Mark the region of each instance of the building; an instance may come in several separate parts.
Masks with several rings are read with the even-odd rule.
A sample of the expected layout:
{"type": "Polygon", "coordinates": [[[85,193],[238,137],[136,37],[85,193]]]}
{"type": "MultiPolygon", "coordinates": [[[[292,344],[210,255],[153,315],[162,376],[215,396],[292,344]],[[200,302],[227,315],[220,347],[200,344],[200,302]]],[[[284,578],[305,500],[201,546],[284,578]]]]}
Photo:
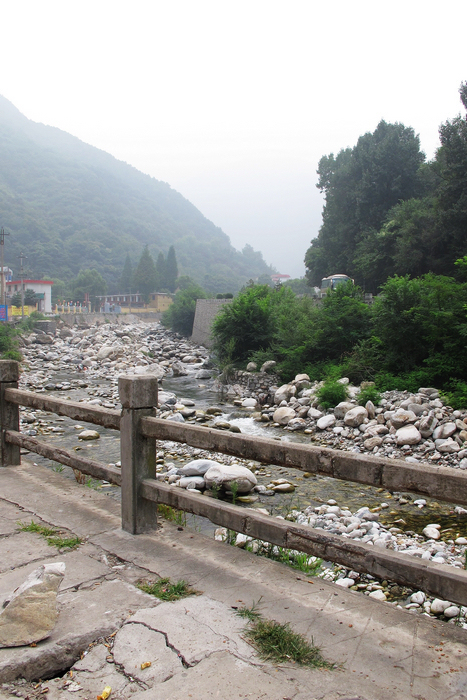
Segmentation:
{"type": "Polygon", "coordinates": [[[154,293],[150,294],[150,300],[148,304],[145,304],[143,295],[140,293],[120,293],[97,296],[97,297],[104,312],[108,313],[113,311],[119,313],[123,311],[143,309],[158,312],[164,312],[173,302],[172,295],[164,293],[154,293]]]}
{"type": "Polygon", "coordinates": [[[22,283],[24,292],[28,289],[32,289],[36,294],[38,301],[37,306],[37,310],[43,313],[52,313],[51,290],[53,282],[48,280],[36,280],[24,279],[23,281],[19,280],[15,280],[7,281],[5,287],[6,288],[7,302],[11,304],[11,298],[17,293],[21,293],[21,285],[22,283]]]}
{"type": "Polygon", "coordinates": [[[290,275],[286,274],[281,274],[277,273],[272,275],[271,276],[271,280],[272,280],[274,284],[280,283],[281,284],[285,281],[289,279],[290,279],[290,275]]]}

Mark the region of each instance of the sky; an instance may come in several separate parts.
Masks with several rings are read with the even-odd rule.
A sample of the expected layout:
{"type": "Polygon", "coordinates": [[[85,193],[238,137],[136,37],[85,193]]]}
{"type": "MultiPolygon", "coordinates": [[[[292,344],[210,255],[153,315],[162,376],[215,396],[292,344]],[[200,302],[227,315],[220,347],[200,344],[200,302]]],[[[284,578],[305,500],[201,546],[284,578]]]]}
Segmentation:
{"type": "Polygon", "coordinates": [[[432,158],[438,146],[438,126],[461,111],[458,88],[467,77],[465,34],[467,7],[465,0],[393,0],[389,3],[361,0],[287,0],[111,0],[18,0],[0,7],[0,92],[31,120],[60,128],[177,189],[230,237],[232,244],[240,250],[248,242],[281,273],[297,277],[305,275],[304,254],[320,228],[323,200],[316,186],[319,158],[355,144],[359,136],[375,129],[381,119],[413,127],[428,158],[432,158]]]}

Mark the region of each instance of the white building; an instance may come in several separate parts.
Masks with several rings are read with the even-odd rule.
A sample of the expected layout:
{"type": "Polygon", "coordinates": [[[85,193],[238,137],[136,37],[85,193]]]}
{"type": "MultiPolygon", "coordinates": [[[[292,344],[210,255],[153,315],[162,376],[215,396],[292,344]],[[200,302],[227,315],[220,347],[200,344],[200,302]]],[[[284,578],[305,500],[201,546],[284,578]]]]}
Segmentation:
{"type": "MultiPolygon", "coordinates": [[[[51,292],[51,288],[54,282],[47,280],[35,280],[23,279],[23,290],[32,289],[38,298],[37,310],[44,313],[52,313],[51,292]]],[[[21,293],[21,280],[14,280],[6,282],[7,297],[10,299],[17,293],[21,293]]]]}

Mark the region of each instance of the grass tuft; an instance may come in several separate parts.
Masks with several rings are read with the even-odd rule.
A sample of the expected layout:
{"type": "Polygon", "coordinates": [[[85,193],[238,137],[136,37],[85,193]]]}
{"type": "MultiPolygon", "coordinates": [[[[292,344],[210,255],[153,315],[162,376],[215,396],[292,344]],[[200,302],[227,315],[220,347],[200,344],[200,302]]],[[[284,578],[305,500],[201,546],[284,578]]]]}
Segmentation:
{"type": "Polygon", "coordinates": [[[62,537],[59,530],[38,524],[32,520],[29,524],[18,522],[21,531],[32,532],[38,533],[46,539],[49,546],[55,546],[59,549],[74,549],[82,543],[82,539],[78,537],[62,537]]]}
{"type": "Polygon", "coordinates": [[[300,665],[317,668],[332,669],[334,665],[324,660],[318,647],[308,641],[303,635],[293,632],[288,623],[282,624],[272,620],[265,619],[258,615],[244,631],[245,638],[257,651],[259,655],[263,660],[275,663],[296,663],[300,665]]]}
{"type": "Polygon", "coordinates": [[[261,617],[261,613],[259,612],[258,608],[261,598],[256,604],[254,601],[251,607],[244,606],[240,607],[235,611],[238,616],[248,620],[248,621],[253,622],[257,620],[261,617]]]}
{"type": "Polygon", "coordinates": [[[163,601],[173,601],[193,595],[197,595],[200,593],[189,586],[188,582],[181,580],[172,584],[169,578],[162,578],[154,582],[142,581],[137,583],[138,588],[143,591],[158,598],[163,601]]]}
{"type": "Polygon", "coordinates": [[[175,509],[170,506],[162,504],[157,504],[157,513],[163,518],[168,521],[175,522],[177,525],[186,527],[186,512],[184,511],[175,509]]]}

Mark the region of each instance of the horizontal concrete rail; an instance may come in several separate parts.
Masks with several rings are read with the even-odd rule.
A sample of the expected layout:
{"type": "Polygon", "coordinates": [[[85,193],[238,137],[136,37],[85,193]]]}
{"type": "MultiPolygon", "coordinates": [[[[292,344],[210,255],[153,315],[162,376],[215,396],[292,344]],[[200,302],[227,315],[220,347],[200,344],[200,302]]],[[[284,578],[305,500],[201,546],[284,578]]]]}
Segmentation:
{"type": "Polygon", "coordinates": [[[66,400],[57,399],[37,393],[11,388],[6,388],[4,394],[5,400],[11,403],[50,412],[69,417],[75,420],[96,424],[108,428],[120,430],[120,411],[103,408],[99,406],[90,405],[83,402],[74,402],[66,400]]]}
{"type": "Polygon", "coordinates": [[[342,480],[350,481],[385,488],[390,491],[410,491],[454,503],[467,504],[467,474],[447,467],[437,467],[381,458],[371,455],[356,454],[308,445],[237,434],[215,429],[191,425],[186,425],[152,417],[146,417],[141,419],[141,432],[146,437],[185,443],[198,448],[214,451],[264,463],[293,468],[342,480]]]}
{"type": "Polygon", "coordinates": [[[152,479],[146,479],[141,482],[141,494],[145,499],[208,518],[212,522],[262,541],[269,542],[284,548],[298,550],[325,560],[335,562],[359,572],[363,572],[413,588],[423,590],[431,594],[462,605],[467,605],[467,572],[456,568],[437,564],[394,551],[356,542],[341,536],[329,534],[324,531],[306,526],[293,524],[287,521],[189,492],[152,479]]]}
{"type": "Polygon", "coordinates": [[[116,467],[111,467],[97,461],[84,457],[79,457],[62,448],[55,447],[31,437],[22,434],[16,431],[8,430],[5,433],[5,441],[10,444],[13,444],[59,463],[69,466],[80,471],[85,474],[97,479],[108,481],[121,486],[121,470],[116,467]]]}

